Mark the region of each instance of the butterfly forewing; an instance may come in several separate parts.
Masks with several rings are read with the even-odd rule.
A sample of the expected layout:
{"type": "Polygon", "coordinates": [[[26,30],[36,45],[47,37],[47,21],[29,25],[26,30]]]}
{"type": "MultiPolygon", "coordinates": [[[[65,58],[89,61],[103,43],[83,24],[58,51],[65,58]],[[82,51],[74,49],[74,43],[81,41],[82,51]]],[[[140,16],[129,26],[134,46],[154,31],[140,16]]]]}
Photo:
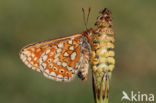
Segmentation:
{"type": "Polygon", "coordinates": [[[87,77],[86,76],[88,72],[88,66],[85,65],[88,65],[82,62],[84,60],[88,60],[86,61],[90,60],[85,58],[89,56],[88,55],[90,49],[89,44],[87,41],[86,37],[83,36],[83,34],[76,34],[62,38],[51,40],[40,42],[33,44],[27,46],[21,50],[20,55],[21,58],[24,63],[29,67],[33,69],[38,71],[42,71],[45,76],[51,79],[58,81],[70,81],[81,68],[81,72],[79,72],[79,76],[82,80],[87,77]]]}

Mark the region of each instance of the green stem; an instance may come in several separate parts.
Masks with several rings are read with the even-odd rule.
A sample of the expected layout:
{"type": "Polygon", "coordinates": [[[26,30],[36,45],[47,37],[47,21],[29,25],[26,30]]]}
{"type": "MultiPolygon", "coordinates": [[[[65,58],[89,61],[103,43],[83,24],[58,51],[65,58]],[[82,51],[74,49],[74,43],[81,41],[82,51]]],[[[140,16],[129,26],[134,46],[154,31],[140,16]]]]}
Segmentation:
{"type": "Polygon", "coordinates": [[[92,80],[93,88],[94,99],[95,103],[108,103],[108,97],[110,84],[111,72],[106,71],[106,73],[105,71],[101,77],[100,77],[100,81],[96,80],[99,79],[99,76],[97,79],[93,72],[92,76],[92,80]]]}

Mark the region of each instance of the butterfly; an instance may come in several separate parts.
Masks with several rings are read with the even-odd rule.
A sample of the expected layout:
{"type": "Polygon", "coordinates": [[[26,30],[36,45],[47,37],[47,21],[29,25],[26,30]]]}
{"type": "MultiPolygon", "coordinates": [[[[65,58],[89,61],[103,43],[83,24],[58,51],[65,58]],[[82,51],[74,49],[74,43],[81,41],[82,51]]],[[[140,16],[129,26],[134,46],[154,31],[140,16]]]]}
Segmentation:
{"type": "MultiPolygon", "coordinates": [[[[70,81],[77,75],[81,80],[86,81],[87,79],[88,70],[89,66],[89,54],[91,50],[91,36],[93,33],[93,29],[87,29],[86,23],[85,19],[84,22],[86,27],[86,31],[68,36],[56,39],[53,39],[45,41],[39,42],[25,46],[26,47],[22,48],[19,54],[21,59],[24,63],[26,65],[30,68],[39,72],[42,72],[44,76],[50,79],[58,81],[70,81]]],[[[90,11],[90,9],[89,7],[89,12],[88,14],[87,21],[88,23],[88,19],[90,11]]],[[[84,14],[84,19],[85,17],[85,13],[83,8],[82,10],[84,14]]]]}
{"type": "Polygon", "coordinates": [[[74,34],[66,37],[55,39],[39,42],[32,44],[29,45],[21,49],[20,53],[20,57],[21,59],[24,63],[26,65],[30,68],[32,68],[32,69],[43,73],[47,78],[58,81],[68,81],[72,80],[75,75],[77,74],[80,79],[84,81],[87,79],[88,70],[89,66],[89,55],[91,48],[91,44],[90,46],[91,40],[90,36],[92,33],[92,29],[91,29],[87,32],[80,33],[78,34],[74,34]]]}

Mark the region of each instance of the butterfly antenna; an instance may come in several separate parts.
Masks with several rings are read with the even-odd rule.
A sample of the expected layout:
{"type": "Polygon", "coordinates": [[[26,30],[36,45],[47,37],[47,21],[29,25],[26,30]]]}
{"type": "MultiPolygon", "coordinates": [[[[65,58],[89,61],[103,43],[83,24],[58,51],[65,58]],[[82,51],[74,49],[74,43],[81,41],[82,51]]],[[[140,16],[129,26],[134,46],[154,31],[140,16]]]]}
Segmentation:
{"type": "Polygon", "coordinates": [[[88,12],[87,19],[87,23],[86,23],[88,26],[88,22],[91,10],[91,7],[88,7],[88,12]]]}
{"type": "Polygon", "coordinates": [[[86,30],[88,30],[86,21],[85,16],[85,11],[83,7],[82,9],[83,15],[83,19],[86,30]]]}

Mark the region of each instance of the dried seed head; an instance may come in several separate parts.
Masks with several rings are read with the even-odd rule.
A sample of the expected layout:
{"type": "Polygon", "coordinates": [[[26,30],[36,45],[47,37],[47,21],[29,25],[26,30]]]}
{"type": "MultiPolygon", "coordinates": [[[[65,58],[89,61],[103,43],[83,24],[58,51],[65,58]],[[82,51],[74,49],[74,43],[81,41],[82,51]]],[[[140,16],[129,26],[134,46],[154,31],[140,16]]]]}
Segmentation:
{"type": "Polygon", "coordinates": [[[106,15],[109,15],[111,14],[111,11],[106,8],[103,8],[105,9],[100,12],[102,15],[108,14],[106,15]]]}
{"type": "Polygon", "coordinates": [[[115,57],[115,54],[113,50],[114,46],[114,44],[113,44],[115,40],[114,37],[114,32],[112,28],[112,18],[110,14],[111,14],[110,10],[109,10],[106,8],[100,12],[101,16],[98,16],[96,23],[95,21],[95,26],[98,28],[94,30],[94,33],[92,39],[93,44],[92,47],[91,59],[93,75],[94,81],[93,81],[95,85],[95,92],[97,96],[97,98],[101,98],[106,99],[104,98],[108,97],[109,87],[111,75],[111,73],[113,70],[115,62],[114,55],[115,57]],[[101,97],[101,93],[105,95],[103,95],[101,97]],[[99,92],[96,91],[100,90],[99,91],[99,92]]]}

